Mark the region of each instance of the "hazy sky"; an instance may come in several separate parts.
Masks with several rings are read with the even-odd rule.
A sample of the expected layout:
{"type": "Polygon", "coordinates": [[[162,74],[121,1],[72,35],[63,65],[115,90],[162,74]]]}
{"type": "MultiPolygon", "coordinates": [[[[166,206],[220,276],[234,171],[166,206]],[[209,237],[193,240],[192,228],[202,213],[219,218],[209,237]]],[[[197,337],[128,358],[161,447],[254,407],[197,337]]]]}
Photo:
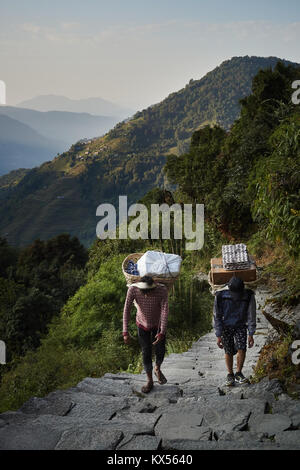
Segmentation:
{"type": "Polygon", "coordinates": [[[141,109],[164,98],[170,93],[183,87],[192,78],[197,80],[225,60],[235,56],[251,55],[274,56],[300,62],[300,0],[292,0],[146,0],[0,0],[0,78],[7,83],[7,104],[11,105],[40,94],[59,94],[74,98],[97,96],[137,109],[141,109]]]}

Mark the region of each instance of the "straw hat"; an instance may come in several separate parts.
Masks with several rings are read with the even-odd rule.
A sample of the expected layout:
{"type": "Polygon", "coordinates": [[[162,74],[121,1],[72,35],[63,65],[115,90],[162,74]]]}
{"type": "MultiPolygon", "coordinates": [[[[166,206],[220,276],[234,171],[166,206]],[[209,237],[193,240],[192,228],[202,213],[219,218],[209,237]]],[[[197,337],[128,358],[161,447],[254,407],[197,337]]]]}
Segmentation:
{"type": "Polygon", "coordinates": [[[131,286],[135,286],[141,289],[152,289],[156,287],[157,285],[154,281],[152,277],[148,276],[143,276],[140,281],[135,283],[131,284],[131,286]]]}

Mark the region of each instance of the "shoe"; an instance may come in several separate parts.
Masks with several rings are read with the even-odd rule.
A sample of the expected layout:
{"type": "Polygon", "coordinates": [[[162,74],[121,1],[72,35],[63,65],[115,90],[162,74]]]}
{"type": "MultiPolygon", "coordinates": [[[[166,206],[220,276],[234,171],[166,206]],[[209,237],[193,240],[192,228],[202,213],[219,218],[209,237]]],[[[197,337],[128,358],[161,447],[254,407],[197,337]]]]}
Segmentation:
{"type": "Polygon", "coordinates": [[[227,386],[234,386],[235,382],[235,378],[234,374],[228,374],[227,377],[225,384],[227,386]]]}
{"type": "Polygon", "coordinates": [[[240,384],[248,383],[248,379],[241,373],[243,372],[237,372],[234,377],[236,382],[240,384]]]}

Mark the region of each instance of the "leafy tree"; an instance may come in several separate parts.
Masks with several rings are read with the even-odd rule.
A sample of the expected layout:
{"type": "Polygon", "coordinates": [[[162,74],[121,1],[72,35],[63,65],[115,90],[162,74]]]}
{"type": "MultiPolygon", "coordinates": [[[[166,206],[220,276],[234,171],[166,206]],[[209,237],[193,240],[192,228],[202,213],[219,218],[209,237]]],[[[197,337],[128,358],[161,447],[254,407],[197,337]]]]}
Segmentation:
{"type": "Polygon", "coordinates": [[[6,239],[0,237],[0,262],[1,260],[0,269],[0,277],[8,277],[11,273],[13,266],[15,266],[17,259],[18,253],[17,255],[17,250],[11,247],[8,243],[6,239]]]}
{"type": "Polygon", "coordinates": [[[5,240],[1,239],[0,248],[5,273],[9,273],[9,279],[0,278],[0,336],[7,344],[7,348],[10,358],[22,355],[27,351],[39,346],[41,338],[48,332],[48,326],[53,316],[58,315],[63,305],[86,280],[85,265],[87,258],[87,252],[77,238],[64,234],[47,241],[36,240],[32,245],[17,252],[10,247],[5,240]]]}
{"type": "Polygon", "coordinates": [[[295,255],[300,253],[300,142],[300,113],[283,122],[274,132],[270,138],[270,145],[273,151],[269,157],[264,161],[259,161],[256,168],[256,177],[252,184],[252,188],[255,184],[256,196],[253,206],[253,214],[255,219],[266,228],[266,235],[272,240],[285,242],[288,247],[290,252],[295,255]]]}
{"type": "Polygon", "coordinates": [[[10,354],[14,354],[21,355],[28,350],[36,348],[39,345],[41,337],[47,332],[47,327],[54,313],[52,298],[42,293],[38,289],[33,288],[28,295],[19,297],[11,311],[7,314],[6,318],[5,337],[10,354]]]}
{"type": "Polygon", "coordinates": [[[297,123],[291,124],[290,117],[299,113],[291,102],[292,82],[300,77],[300,70],[279,62],[274,69],[261,70],[253,79],[252,94],[241,100],[241,114],[227,135],[220,127],[205,127],[194,133],[189,152],[180,156],[169,155],[165,170],[170,181],[179,186],[179,190],[193,202],[204,202],[207,220],[214,224],[216,228],[229,236],[238,238],[253,233],[257,228],[256,223],[262,220],[263,209],[261,203],[265,208],[264,216],[276,212],[272,231],[269,225],[269,233],[273,232],[276,225],[281,232],[281,237],[289,244],[297,245],[297,238],[294,231],[298,231],[297,212],[297,158],[297,150],[291,148],[292,142],[298,139],[297,123]],[[285,187],[286,194],[276,186],[275,181],[284,177],[288,183],[285,187]],[[257,167],[257,179],[253,182],[253,169],[257,167]],[[273,171],[272,175],[268,173],[268,164],[273,171]],[[283,236],[282,228],[286,227],[286,234],[283,236]],[[285,121],[285,129],[280,127],[285,121]],[[290,137],[283,136],[286,131],[290,137]],[[290,182],[291,173],[294,179],[290,182]],[[290,236],[286,235],[289,228],[290,236]],[[279,152],[281,157],[275,156],[279,152]],[[284,171],[284,158],[286,166],[284,171]]]}

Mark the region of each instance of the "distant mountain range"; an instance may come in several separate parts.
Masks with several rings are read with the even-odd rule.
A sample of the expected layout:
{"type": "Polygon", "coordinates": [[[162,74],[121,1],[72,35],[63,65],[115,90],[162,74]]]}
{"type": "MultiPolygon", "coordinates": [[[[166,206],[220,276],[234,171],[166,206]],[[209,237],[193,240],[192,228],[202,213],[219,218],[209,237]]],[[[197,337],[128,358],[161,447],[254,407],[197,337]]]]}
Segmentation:
{"type": "Polygon", "coordinates": [[[43,112],[8,106],[0,106],[0,175],[21,167],[26,168],[31,168],[53,158],[56,154],[68,149],[71,144],[82,138],[89,138],[102,135],[110,129],[119,121],[119,117],[114,118],[109,116],[95,116],[90,114],[59,111],[55,111],[43,112]]]}
{"type": "MultiPolygon", "coordinates": [[[[88,245],[97,237],[95,231],[97,222],[96,207],[103,202],[110,202],[118,206],[118,195],[128,195],[128,205],[136,201],[155,186],[162,186],[167,183],[164,179],[163,168],[168,154],[184,152],[188,148],[192,133],[204,125],[218,123],[228,130],[240,112],[239,100],[251,93],[252,80],[259,70],[275,66],[279,59],[275,57],[261,58],[263,57],[232,57],[199,80],[191,80],[183,89],[168,96],[165,100],[134,115],[132,119],[121,122],[104,136],[87,142],[76,143],[66,152],[23,175],[11,178],[13,187],[8,176],[5,180],[5,189],[2,193],[0,213],[0,236],[6,234],[9,242],[16,245],[25,245],[37,238],[46,239],[63,232],[78,236],[82,242],[88,245]]],[[[297,65],[287,61],[282,61],[287,64],[297,65]]]]}
{"type": "Polygon", "coordinates": [[[45,161],[50,159],[65,148],[65,144],[56,140],[47,138],[39,134],[33,129],[27,125],[19,121],[2,114],[0,114],[0,175],[10,172],[11,170],[23,167],[31,168],[39,165],[45,161]]]}
{"type": "Polygon", "coordinates": [[[111,102],[98,97],[94,97],[83,99],[71,99],[64,96],[56,95],[50,94],[52,95],[41,95],[22,102],[18,104],[18,107],[36,110],[39,111],[66,111],[76,113],[87,113],[99,116],[108,116],[116,118],[120,120],[127,118],[135,112],[131,109],[123,107],[111,102]]]}

